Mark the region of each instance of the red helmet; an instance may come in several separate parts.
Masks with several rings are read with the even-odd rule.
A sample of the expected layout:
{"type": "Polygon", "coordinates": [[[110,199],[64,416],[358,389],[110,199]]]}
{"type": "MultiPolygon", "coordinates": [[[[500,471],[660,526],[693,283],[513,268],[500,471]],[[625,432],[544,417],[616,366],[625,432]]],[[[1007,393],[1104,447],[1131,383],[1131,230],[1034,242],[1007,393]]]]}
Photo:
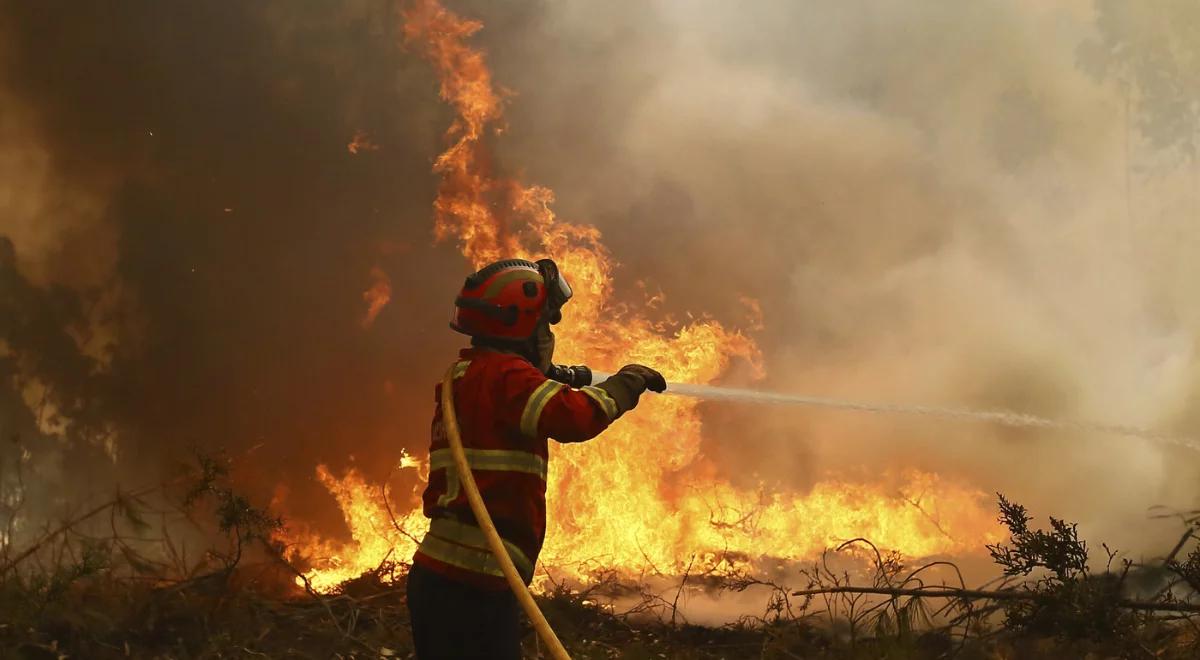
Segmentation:
{"type": "Polygon", "coordinates": [[[560,309],[572,295],[570,287],[559,274],[556,264],[552,260],[544,259],[534,262],[518,259],[497,261],[467,277],[463,287],[455,302],[455,308],[450,327],[458,332],[474,337],[518,341],[532,338],[540,322],[557,323],[561,318],[560,309]]]}

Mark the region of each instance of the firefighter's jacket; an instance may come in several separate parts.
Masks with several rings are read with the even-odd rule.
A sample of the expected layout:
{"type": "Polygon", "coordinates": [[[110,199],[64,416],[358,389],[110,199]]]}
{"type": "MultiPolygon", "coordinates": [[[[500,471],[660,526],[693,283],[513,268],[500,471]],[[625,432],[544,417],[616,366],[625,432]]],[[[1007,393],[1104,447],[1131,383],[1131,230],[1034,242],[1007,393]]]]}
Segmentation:
{"type": "MultiPolygon", "coordinates": [[[[574,389],[549,379],[528,361],[516,355],[480,348],[462,350],[454,369],[454,401],[462,442],[480,493],[519,573],[528,585],[545,537],[548,438],[563,442],[577,442],[591,439],[607,428],[619,414],[617,404],[604,390],[593,387],[574,389]]],[[[503,574],[476,522],[455,469],[442,419],[441,384],[436,387],[428,485],[423,496],[424,514],[431,519],[431,528],[417,550],[412,561],[453,579],[488,589],[507,589],[503,574]]]]}

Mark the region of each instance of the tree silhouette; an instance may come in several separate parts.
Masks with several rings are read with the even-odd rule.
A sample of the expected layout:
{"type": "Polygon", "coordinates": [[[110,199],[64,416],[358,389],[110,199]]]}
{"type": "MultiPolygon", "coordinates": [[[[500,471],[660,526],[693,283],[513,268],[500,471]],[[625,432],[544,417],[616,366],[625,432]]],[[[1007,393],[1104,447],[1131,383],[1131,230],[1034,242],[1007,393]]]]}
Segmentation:
{"type": "Polygon", "coordinates": [[[1200,4],[1194,0],[1148,0],[1144,2],[1128,2],[1124,0],[1096,0],[1097,18],[1097,36],[1084,42],[1079,49],[1079,66],[1099,79],[1114,79],[1120,82],[1132,96],[1137,115],[1137,127],[1150,145],[1156,148],[1177,150],[1184,157],[1195,162],[1200,148],[1200,4]]]}

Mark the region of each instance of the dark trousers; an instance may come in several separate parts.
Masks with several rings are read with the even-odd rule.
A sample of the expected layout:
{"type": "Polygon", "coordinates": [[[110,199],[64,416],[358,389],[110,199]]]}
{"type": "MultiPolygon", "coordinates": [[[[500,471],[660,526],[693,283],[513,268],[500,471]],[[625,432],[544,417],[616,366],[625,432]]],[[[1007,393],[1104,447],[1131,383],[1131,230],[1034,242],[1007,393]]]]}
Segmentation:
{"type": "Polygon", "coordinates": [[[511,592],[483,590],[448,579],[415,563],[408,574],[407,597],[416,656],[420,660],[518,660],[522,657],[520,645],[521,633],[519,605],[511,592]]]}

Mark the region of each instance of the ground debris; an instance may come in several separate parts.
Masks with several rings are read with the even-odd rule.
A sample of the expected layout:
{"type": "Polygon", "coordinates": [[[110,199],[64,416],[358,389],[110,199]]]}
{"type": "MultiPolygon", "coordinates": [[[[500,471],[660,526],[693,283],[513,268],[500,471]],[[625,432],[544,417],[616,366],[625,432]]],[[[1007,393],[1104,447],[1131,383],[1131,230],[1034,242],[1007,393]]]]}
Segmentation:
{"type": "MultiPolygon", "coordinates": [[[[549,576],[538,604],[572,656],[581,659],[832,659],[1162,658],[1171,660],[1200,657],[1200,617],[1196,591],[1200,551],[1195,534],[1200,514],[1183,516],[1187,531],[1166,558],[1150,565],[1133,564],[1101,544],[1109,558],[1103,570],[1094,572],[1073,524],[1052,518],[1049,532],[1032,528],[1027,510],[1000,497],[1001,520],[1010,529],[1009,541],[988,548],[1007,578],[985,590],[967,588],[957,567],[944,561],[913,567],[900,555],[879,550],[866,539],[852,539],[833,551],[867,557],[868,572],[855,578],[832,568],[827,555],[790,577],[808,583],[801,590],[736,570],[719,570],[691,560],[686,571],[662,588],[599,569],[588,584],[570,586],[549,576]],[[764,594],[763,612],[722,626],[695,626],[678,606],[685,591],[732,595],[753,588],[764,594]],[[958,576],[958,584],[935,584],[931,570],[939,566],[958,576]]],[[[184,499],[191,506],[206,502],[215,525],[204,538],[225,541],[197,555],[172,540],[165,521],[158,539],[147,528],[151,505],[123,495],[38,537],[32,550],[0,549],[0,659],[146,658],[172,660],[251,658],[370,660],[413,657],[405,592],[408,565],[392,559],[327,593],[315,593],[268,532],[280,523],[224,486],[220,465],[210,461],[184,499]],[[107,538],[86,525],[110,511],[107,538]]],[[[527,626],[524,641],[526,658],[539,658],[539,642],[527,626]]],[[[199,509],[188,509],[187,520],[202,520],[199,509]]]]}

